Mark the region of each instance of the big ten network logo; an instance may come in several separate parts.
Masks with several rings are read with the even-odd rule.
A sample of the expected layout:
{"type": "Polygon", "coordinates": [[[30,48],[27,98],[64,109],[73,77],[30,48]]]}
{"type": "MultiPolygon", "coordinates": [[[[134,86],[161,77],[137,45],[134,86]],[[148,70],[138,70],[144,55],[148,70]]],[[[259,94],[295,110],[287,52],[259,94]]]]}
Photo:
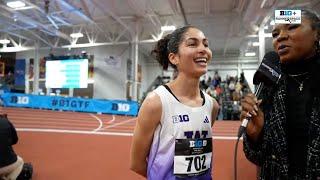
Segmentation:
{"type": "Polygon", "coordinates": [[[172,116],[173,122],[174,123],[185,122],[189,122],[189,116],[187,115],[174,115],[176,116],[172,116]]]}
{"type": "Polygon", "coordinates": [[[190,140],[189,143],[189,147],[195,148],[199,148],[204,147],[207,145],[207,140],[198,139],[196,140],[190,140]]]}
{"type": "Polygon", "coordinates": [[[275,23],[278,24],[301,24],[301,10],[275,10],[275,23]]]}
{"type": "Polygon", "coordinates": [[[126,103],[112,103],[112,110],[114,111],[129,112],[130,110],[130,105],[126,103]]]}
{"type": "Polygon", "coordinates": [[[11,96],[10,99],[10,103],[25,105],[25,104],[29,104],[29,97],[27,96],[11,96]]]}

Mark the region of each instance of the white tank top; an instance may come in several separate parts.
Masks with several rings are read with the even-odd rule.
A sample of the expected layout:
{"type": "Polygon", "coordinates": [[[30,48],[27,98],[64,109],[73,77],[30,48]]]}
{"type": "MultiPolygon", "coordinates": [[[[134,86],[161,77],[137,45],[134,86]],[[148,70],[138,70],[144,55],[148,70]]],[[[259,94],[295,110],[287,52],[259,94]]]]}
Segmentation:
{"type": "Polygon", "coordinates": [[[213,106],[213,100],[208,94],[201,92],[204,99],[204,104],[199,107],[191,107],[180,103],[172,93],[164,86],[160,86],[153,91],[160,96],[162,107],[162,113],[160,123],[155,130],[151,147],[148,159],[148,167],[147,178],[153,180],[171,180],[183,178],[192,179],[211,179],[212,142],[212,136],[211,117],[213,106]]]}

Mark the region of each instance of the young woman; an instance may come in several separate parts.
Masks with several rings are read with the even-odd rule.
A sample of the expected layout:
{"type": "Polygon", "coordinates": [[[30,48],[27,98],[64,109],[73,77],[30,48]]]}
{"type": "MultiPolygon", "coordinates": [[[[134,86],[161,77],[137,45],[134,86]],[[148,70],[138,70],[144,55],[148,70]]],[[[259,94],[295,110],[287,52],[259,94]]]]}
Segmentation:
{"type": "Polygon", "coordinates": [[[243,120],[249,111],[253,120],[249,122],[244,139],[244,151],[248,159],[261,167],[260,179],[278,179],[307,180],[320,179],[320,70],[320,20],[315,14],[309,11],[302,10],[302,20],[301,24],[276,24],[272,32],[273,38],[273,45],[280,58],[279,64],[283,74],[277,86],[272,88],[264,88],[262,102],[259,108],[260,101],[251,93],[242,100],[242,111],[241,116],[243,120]]]}
{"type": "Polygon", "coordinates": [[[209,47],[208,41],[202,32],[198,29],[192,26],[187,26],[178,29],[164,38],[159,40],[153,52],[163,69],[167,69],[169,65],[178,70],[178,76],[172,81],[159,87],[149,94],[143,103],[139,112],[137,121],[134,133],[131,151],[131,169],[137,173],[152,180],[171,180],[183,178],[196,179],[211,179],[212,143],[212,126],[217,116],[218,108],[217,102],[211,97],[200,90],[199,85],[200,77],[207,72],[207,66],[212,57],[212,53],[209,47]]]}

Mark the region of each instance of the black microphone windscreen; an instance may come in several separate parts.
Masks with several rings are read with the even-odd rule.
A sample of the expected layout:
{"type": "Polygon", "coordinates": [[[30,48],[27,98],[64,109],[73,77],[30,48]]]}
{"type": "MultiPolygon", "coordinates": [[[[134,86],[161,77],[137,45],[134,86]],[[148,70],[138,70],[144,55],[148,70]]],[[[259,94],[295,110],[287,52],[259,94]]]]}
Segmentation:
{"type": "Polygon", "coordinates": [[[281,76],[280,63],[280,59],[277,53],[273,51],[266,53],[257,71],[255,72],[253,80],[253,83],[256,85],[263,83],[267,86],[271,86],[277,83],[281,76]]]}

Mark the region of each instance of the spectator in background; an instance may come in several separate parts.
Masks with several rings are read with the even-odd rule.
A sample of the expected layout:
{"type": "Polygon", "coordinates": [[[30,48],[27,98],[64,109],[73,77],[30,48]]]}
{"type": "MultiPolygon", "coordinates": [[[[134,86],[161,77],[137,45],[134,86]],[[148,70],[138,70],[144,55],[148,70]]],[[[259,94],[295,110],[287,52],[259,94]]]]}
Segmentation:
{"type": "Polygon", "coordinates": [[[241,84],[244,84],[245,83],[245,79],[244,72],[241,72],[240,76],[240,80],[239,80],[241,84]]]}
{"type": "Polygon", "coordinates": [[[231,77],[228,75],[226,75],[226,84],[229,85],[231,80],[231,77]]]}
{"type": "Polygon", "coordinates": [[[209,76],[206,83],[208,87],[211,85],[212,78],[209,76]]]}
{"type": "Polygon", "coordinates": [[[200,82],[200,86],[201,90],[206,90],[208,88],[208,84],[207,86],[205,79],[202,79],[200,82]]]}
{"type": "Polygon", "coordinates": [[[14,75],[10,70],[7,75],[5,77],[5,84],[9,87],[10,91],[14,86],[14,75]]]}
{"type": "Polygon", "coordinates": [[[239,92],[240,94],[242,89],[242,84],[238,81],[235,86],[235,91],[239,92]]]}
{"type": "Polygon", "coordinates": [[[23,167],[24,162],[22,158],[16,155],[16,154],[13,149],[12,145],[16,144],[18,142],[18,138],[16,130],[12,123],[9,121],[6,115],[0,115],[0,178],[7,180],[16,180],[16,179],[19,175],[23,167]]]}
{"type": "Polygon", "coordinates": [[[228,84],[228,88],[230,92],[231,95],[235,90],[235,84],[236,86],[235,82],[236,83],[233,77],[230,78],[230,83],[228,84]]]}
{"type": "Polygon", "coordinates": [[[217,85],[217,87],[215,89],[218,97],[219,96],[223,93],[222,90],[222,89],[220,85],[221,84],[217,85]]]}
{"type": "Polygon", "coordinates": [[[236,101],[240,101],[243,93],[242,92],[242,84],[238,81],[235,86],[235,91],[233,93],[233,100],[236,101]]]}
{"type": "Polygon", "coordinates": [[[221,82],[221,77],[218,73],[218,71],[215,71],[215,73],[214,77],[218,80],[218,84],[222,83],[221,82]]]}
{"type": "Polygon", "coordinates": [[[211,96],[211,97],[216,98],[216,94],[215,89],[213,86],[209,86],[206,90],[206,93],[211,96]]]}

